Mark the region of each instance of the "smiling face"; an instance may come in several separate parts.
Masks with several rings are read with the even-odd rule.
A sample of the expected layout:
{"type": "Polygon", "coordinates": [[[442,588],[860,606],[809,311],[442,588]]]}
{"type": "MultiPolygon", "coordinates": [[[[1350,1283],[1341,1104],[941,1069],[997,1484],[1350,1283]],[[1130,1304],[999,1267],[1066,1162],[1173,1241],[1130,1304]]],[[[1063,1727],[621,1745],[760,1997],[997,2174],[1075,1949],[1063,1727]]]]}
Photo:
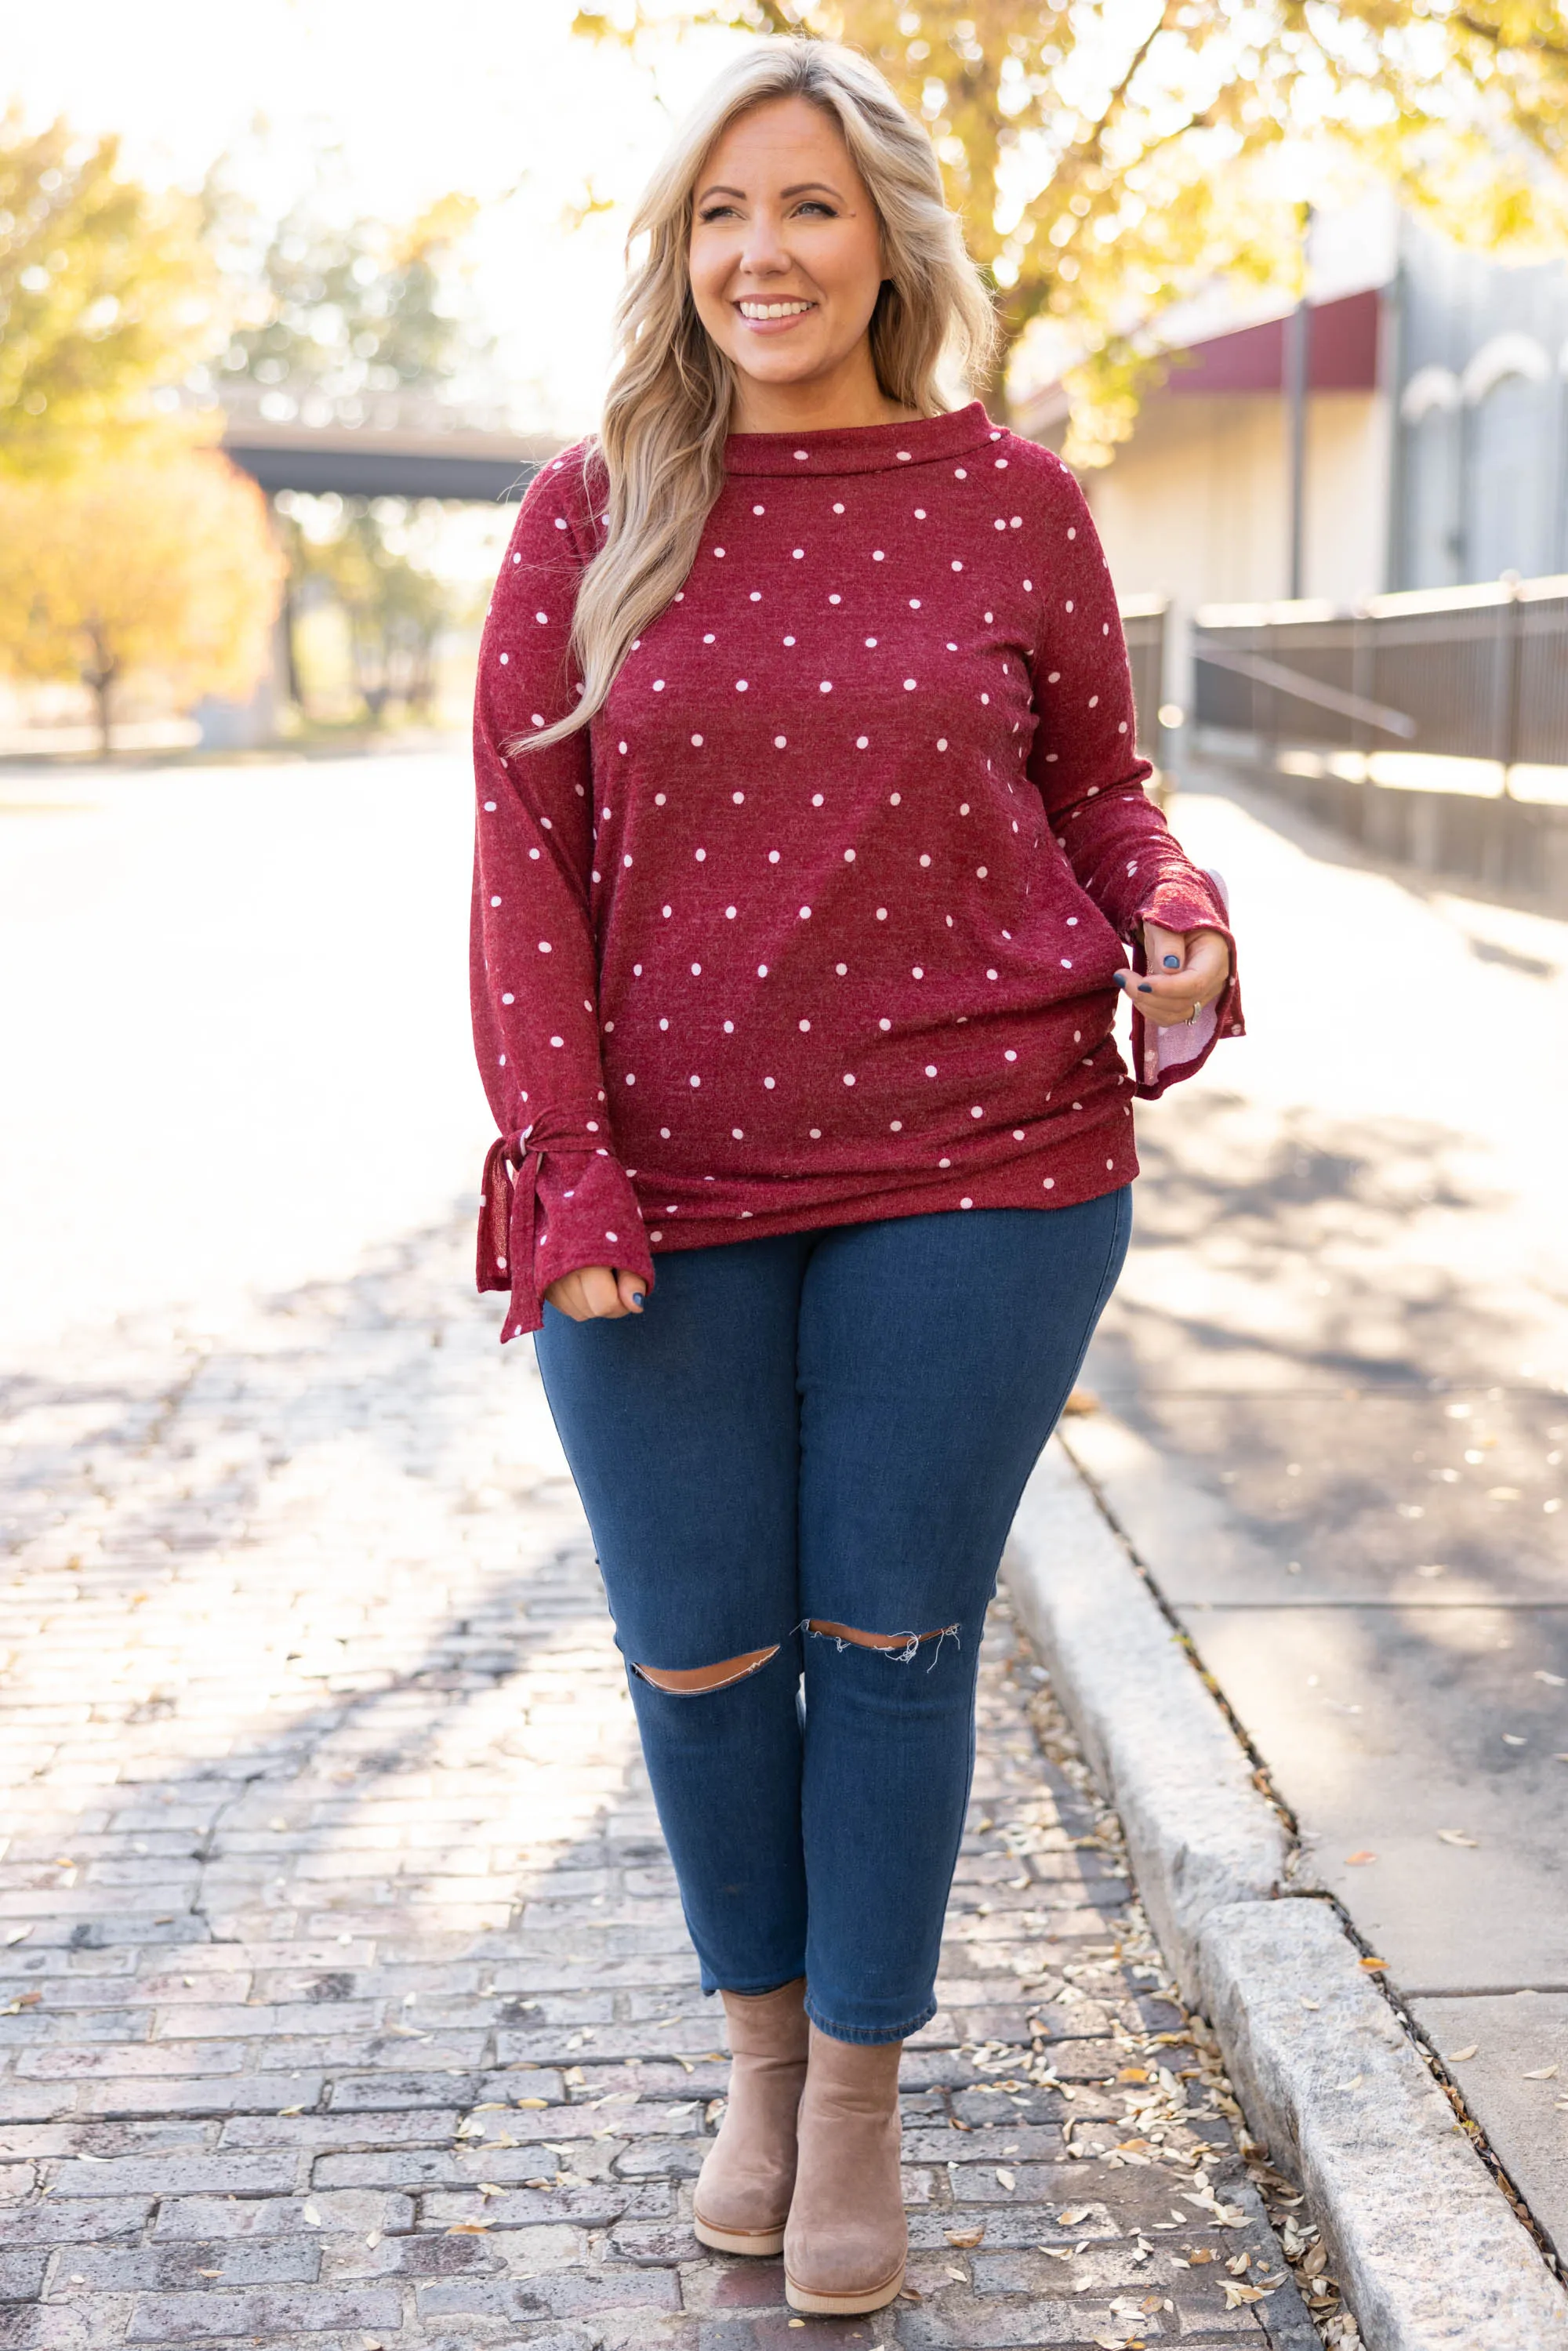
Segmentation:
{"type": "Polygon", "coordinates": [[[709,152],[695,183],[689,258],[692,294],[703,326],[737,371],[737,431],[768,431],[880,423],[905,415],[879,388],[870,352],[868,329],[885,272],[880,227],[872,199],[833,119],[808,99],[793,97],[760,104],[731,122],[709,152]]]}

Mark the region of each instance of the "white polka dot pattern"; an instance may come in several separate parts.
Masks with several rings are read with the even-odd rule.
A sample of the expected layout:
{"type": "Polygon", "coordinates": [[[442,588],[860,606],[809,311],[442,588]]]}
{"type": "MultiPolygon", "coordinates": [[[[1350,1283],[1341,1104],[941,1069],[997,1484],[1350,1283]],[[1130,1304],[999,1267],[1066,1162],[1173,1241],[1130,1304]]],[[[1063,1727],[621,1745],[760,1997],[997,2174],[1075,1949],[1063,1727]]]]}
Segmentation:
{"type": "MultiPolygon", "coordinates": [[[[992,426],[978,405],[915,424],[729,443],[727,476],[685,588],[629,651],[592,725],[538,750],[512,747],[568,715],[580,689],[569,638],[576,578],[602,534],[603,489],[590,502],[580,447],[543,470],[525,498],[484,632],[477,690],[476,1047],[501,1141],[486,1171],[480,1284],[513,1290],[505,1333],[538,1326],[541,1290],[562,1272],[607,1259],[651,1276],[649,1243],[675,1248],[881,1215],[1076,1202],[1113,1187],[1135,1172],[1125,1071],[1111,1033],[1124,945],[1147,915],[1177,931],[1224,921],[1215,890],[1186,860],[1146,798],[1113,591],[1082,492],[1051,453],[992,426]]],[[[1211,1033],[1239,1033],[1239,1004],[1218,1006],[1211,1033]]]]}

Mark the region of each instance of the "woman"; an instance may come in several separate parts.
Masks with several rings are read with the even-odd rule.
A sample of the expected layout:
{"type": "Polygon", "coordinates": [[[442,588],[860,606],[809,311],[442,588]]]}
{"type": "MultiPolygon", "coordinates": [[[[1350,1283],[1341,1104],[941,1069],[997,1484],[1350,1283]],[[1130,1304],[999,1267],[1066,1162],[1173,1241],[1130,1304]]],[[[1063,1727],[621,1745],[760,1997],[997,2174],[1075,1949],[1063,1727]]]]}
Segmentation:
{"type": "Polygon", "coordinates": [[[1117,987],[1132,992],[1144,1093],[1199,1065],[1216,1034],[1240,1028],[1223,905],[1145,799],[1116,602],[1083,498],[1056,457],[938,394],[938,361],[984,362],[992,321],[943,197],[930,142],[864,60],[826,45],[779,39],[721,77],[646,194],[601,434],[543,468],[526,497],[496,591],[479,664],[474,1008],[478,1059],[500,1134],[486,1167],[478,1281],[511,1291],[503,1336],[533,1329],[547,1394],[592,1528],[654,1791],[706,1990],[723,1994],[735,2058],[727,2114],[695,2189],[695,2232],[710,2247],[784,2257],[789,2302],[802,2312],[864,2313],[893,2299],[904,2273],[896,2085],[901,2042],[930,2020],[943,1916],[967,1802],[979,1635],[1010,1517],[1118,1274],[1128,1236],[1134,1090],[1112,1036],[1117,987]]]}

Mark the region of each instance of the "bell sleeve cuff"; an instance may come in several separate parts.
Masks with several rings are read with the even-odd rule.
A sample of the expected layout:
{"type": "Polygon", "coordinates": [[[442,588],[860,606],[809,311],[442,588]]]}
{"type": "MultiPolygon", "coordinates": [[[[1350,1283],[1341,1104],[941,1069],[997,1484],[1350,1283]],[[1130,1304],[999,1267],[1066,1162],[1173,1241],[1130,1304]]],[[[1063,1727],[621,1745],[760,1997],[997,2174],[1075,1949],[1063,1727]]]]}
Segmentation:
{"type": "Polygon", "coordinates": [[[654,1270],[642,1214],[627,1171],[607,1149],[582,1144],[584,1120],[538,1118],[518,1134],[497,1138],[486,1157],[481,1196],[476,1259],[476,1288],[510,1293],[501,1342],[541,1327],[544,1293],[561,1276],[589,1266],[606,1265],[641,1274],[652,1290],[654,1270]]]}
{"type": "Polygon", "coordinates": [[[1149,921],[1177,934],[1210,928],[1225,937],[1230,953],[1230,977],[1218,998],[1201,1008],[1194,1020],[1173,1027],[1159,1028],[1142,1018],[1134,1001],[1132,1049],[1137,1096],[1152,1100],[1200,1070],[1220,1039],[1245,1035],[1234,936],[1229,926],[1228,897],[1221,876],[1191,869],[1186,874],[1164,877],[1139,911],[1130,941],[1134,968],[1141,973],[1147,968],[1141,925],[1149,921]]]}

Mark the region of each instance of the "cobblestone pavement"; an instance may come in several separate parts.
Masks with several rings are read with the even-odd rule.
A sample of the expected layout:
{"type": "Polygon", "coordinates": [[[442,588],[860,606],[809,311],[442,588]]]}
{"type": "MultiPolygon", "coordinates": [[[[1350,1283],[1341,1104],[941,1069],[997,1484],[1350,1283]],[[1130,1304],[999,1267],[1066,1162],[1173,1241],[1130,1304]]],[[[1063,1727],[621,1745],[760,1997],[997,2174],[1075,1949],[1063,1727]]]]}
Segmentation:
{"type": "Polygon", "coordinates": [[[1317,2341],[1239,2157],[1201,2043],[1166,1999],[1108,1825],[1070,1752],[1035,1736],[1042,1682],[1000,1609],[988,1636],[976,1800],[953,1899],[938,2019],[908,2052],[904,2073],[911,2294],[873,2321],[797,2321],[782,2307],[780,2266],[706,2256],[688,2231],[691,2189],[724,2085],[721,2011],[701,1998],[582,1525],[526,1346],[497,1354],[493,1308],[469,1297],[467,1217],[390,1249],[356,1278],[276,1296],[222,1340],[138,1332],[9,1380],[1,1470],[14,1498],[0,1631],[8,1673],[0,1897],[0,2346],[8,2351],[245,2343],[327,2351],[593,2351],[593,2346],[743,2351],[815,2333],[861,2346],[1270,2343],[1303,2351],[1317,2341]]]}

